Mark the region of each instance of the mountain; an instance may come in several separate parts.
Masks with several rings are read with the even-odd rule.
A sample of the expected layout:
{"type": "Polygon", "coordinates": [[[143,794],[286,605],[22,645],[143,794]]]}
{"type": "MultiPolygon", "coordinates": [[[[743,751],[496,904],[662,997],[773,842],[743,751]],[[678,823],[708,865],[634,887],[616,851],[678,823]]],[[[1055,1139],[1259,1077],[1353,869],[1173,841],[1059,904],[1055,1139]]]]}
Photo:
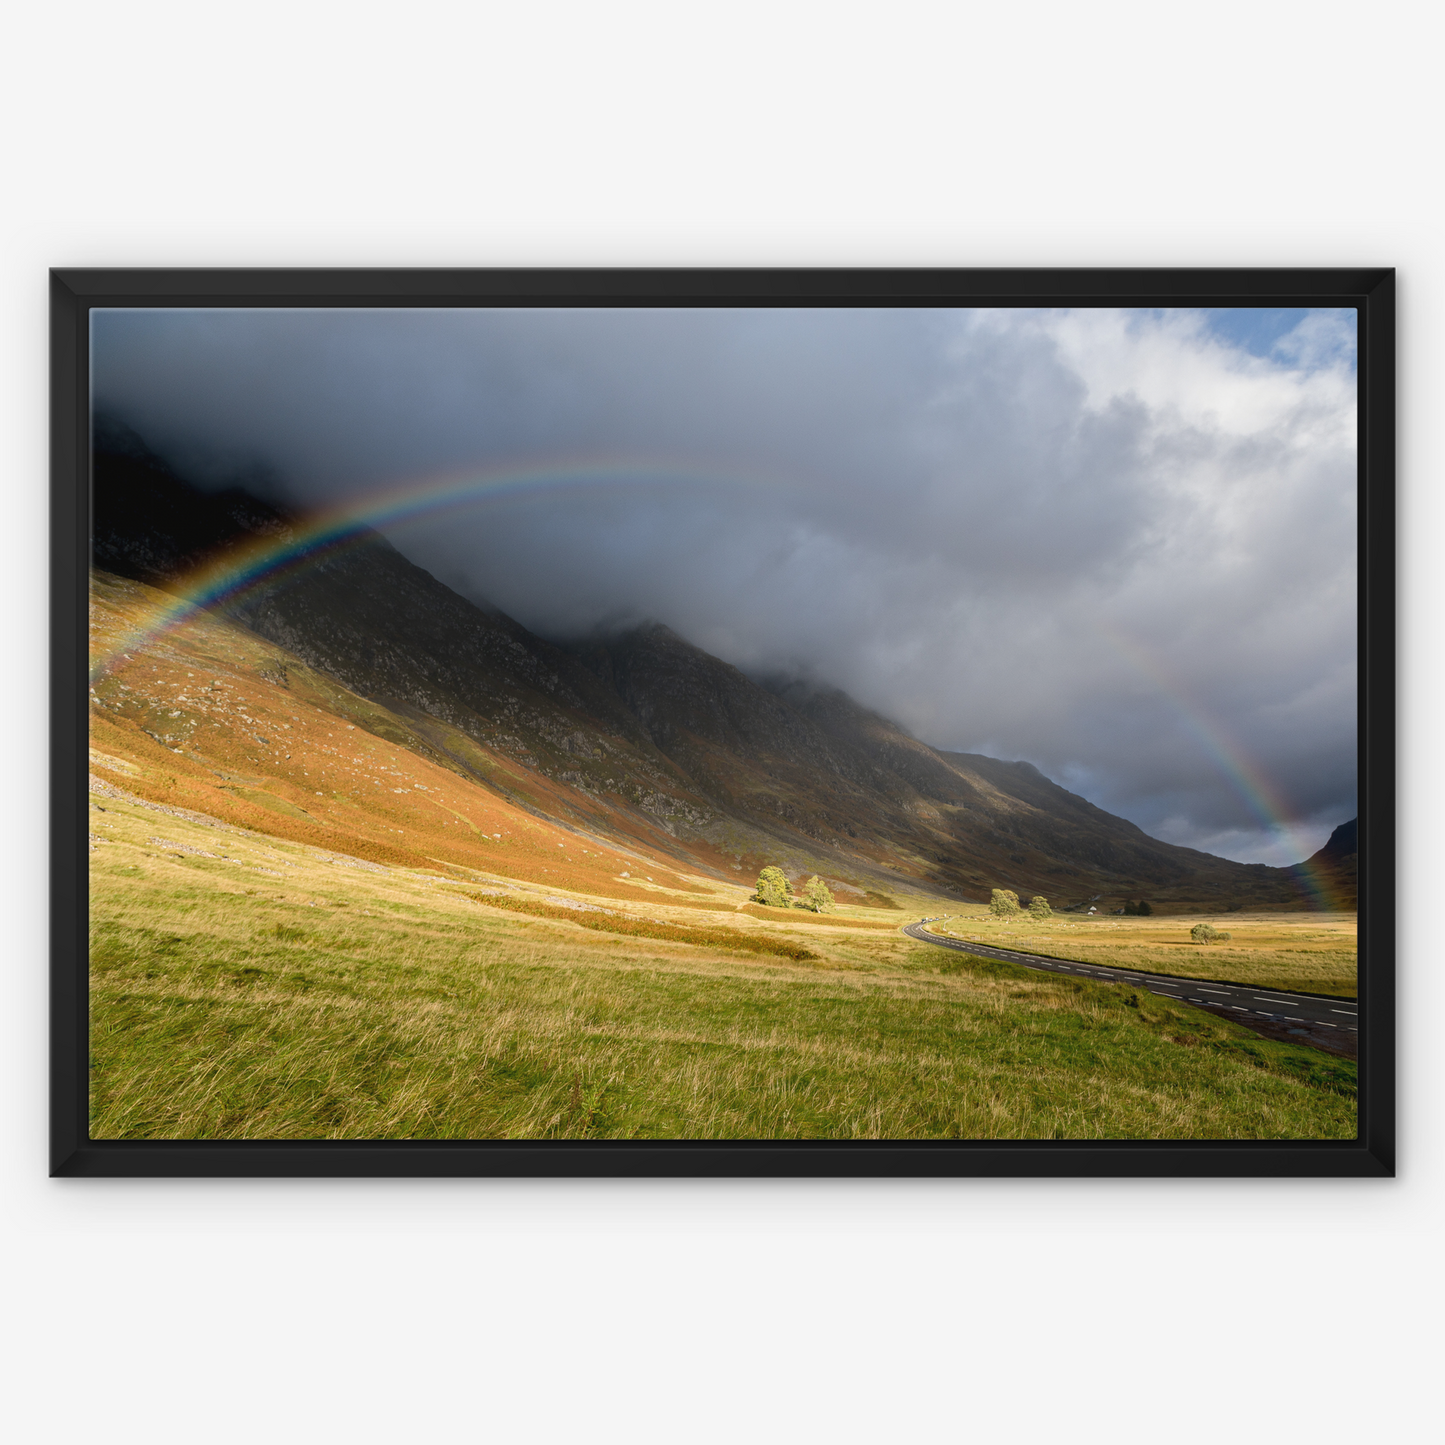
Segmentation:
{"type": "Polygon", "coordinates": [[[1327,843],[1304,863],[1291,870],[1304,887],[1324,888],[1339,906],[1352,909],[1356,906],[1358,893],[1358,860],[1357,819],[1352,819],[1334,829],[1327,843]]]}
{"type": "MultiPolygon", "coordinates": [[[[1288,906],[1303,896],[1298,871],[1238,863],[1161,842],[1051,782],[1029,764],[933,749],[839,691],[783,682],[767,688],[656,622],[604,641],[562,645],[540,638],[502,612],[463,599],[372,532],[364,531],[225,606],[225,615],[404,721],[408,741],[536,812],[605,833],[629,834],[697,867],[734,874],[771,862],[886,889],[890,878],[980,900],[998,885],[1077,906],[1094,897],[1288,906]],[[504,780],[457,744],[459,734],[518,765],[504,780]]],[[[96,568],[164,588],[203,561],[244,540],[295,541],[302,520],[239,489],[207,494],[178,477],[133,434],[112,426],[101,437],[94,460],[93,555],[96,568]]]]}

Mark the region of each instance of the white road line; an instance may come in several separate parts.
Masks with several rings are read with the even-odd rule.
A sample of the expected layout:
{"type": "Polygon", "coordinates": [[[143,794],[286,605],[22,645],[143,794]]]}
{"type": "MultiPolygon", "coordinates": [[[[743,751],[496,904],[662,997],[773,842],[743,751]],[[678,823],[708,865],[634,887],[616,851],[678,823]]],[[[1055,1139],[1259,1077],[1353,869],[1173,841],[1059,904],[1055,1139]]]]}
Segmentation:
{"type": "Polygon", "coordinates": [[[1256,1001],[1260,1001],[1270,1003],[1288,1004],[1291,1000],[1258,996],[1253,996],[1256,1001]]]}
{"type": "Polygon", "coordinates": [[[1337,1027],[1337,1025],[1328,1021],[1320,1020],[1315,1022],[1320,1026],[1333,1027],[1337,1027]]]}
{"type": "Polygon", "coordinates": [[[1231,990],[1213,988],[1209,986],[1201,985],[1195,985],[1201,988],[1201,991],[1215,992],[1228,995],[1231,990]]]}
{"type": "Polygon", "coordinates": [[[1299,1022],[1304,1022],[1305,1020],[1301,1018],[1295,1018],[1291,1016],[1286,1016],[1286,1021],[1299,1022]]]}

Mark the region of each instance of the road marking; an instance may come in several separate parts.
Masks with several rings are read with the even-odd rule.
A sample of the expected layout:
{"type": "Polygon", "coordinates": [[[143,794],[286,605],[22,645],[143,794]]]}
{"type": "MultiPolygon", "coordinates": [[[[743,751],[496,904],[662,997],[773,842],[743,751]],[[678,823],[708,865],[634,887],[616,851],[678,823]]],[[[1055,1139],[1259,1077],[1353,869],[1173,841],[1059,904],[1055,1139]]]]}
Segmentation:
{"type": "Polygon", "coordinates": [[[1290,1016],[1286,1016],[1286,1021],[1299,1022],[1305,1022],[1305,1020],[1301,1018],[1297,1018],[1290,1016]]]}
{"type": "Polygon", "coordinates": [[[1293,1000],[1275,998],[1271,998],[1258,996],[1253,996],[1255,1000],[1270,1003],[1287,1004],[1293,1000]]]}
{"type": "Polygon", "coordinates": [[[1201,991],[1215,992],[1227,995],[1230,991],[1225,989],[1218,989],[1203,985],[1195,985],[1201,988],[1201,991]]]}
{"type": "Polygon", "coordinates": [[[1357,1016],[1357,1011],[1353,1011],[1337,1009],[1332,1009],[1329,1011],[1339,1014],[1343,1014],[1347,1016],[1357,1016]]]}

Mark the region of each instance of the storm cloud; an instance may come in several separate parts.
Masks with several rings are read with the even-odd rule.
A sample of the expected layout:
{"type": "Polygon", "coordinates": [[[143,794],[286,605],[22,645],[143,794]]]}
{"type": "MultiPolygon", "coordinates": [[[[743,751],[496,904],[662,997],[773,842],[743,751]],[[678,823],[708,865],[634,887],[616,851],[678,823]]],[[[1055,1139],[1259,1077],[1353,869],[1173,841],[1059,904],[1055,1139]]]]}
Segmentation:
{"type": "Polygon", "coordinates": [[[542,479],[480,493],[477,502],[388,529],[398,548],[450,585],[557,639],[654,618],[759,678],[792,677],[841,687],[937,747],[1022,759],[1155,836],[1249,861],[1298,862],[1355,811],[1355,341],[1353,312],[747,310],[113,311],[93,317],[95,405],[123,418],[183,473],[215,485],[240,480],[295,505],[318,506],[449,473],[542,479]]]}

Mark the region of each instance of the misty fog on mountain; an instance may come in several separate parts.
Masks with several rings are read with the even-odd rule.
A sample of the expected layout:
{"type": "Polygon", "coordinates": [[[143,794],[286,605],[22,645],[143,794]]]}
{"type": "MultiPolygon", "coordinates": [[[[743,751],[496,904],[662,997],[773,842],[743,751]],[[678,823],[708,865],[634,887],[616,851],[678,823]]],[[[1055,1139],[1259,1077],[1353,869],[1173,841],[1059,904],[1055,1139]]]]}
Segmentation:
{"type": "Polygon", "coordinates": [[[556,640],[590,638],[652,619],[769,685],[837,686],[937,748],[1021,760],[1156,837],[1243,861],[1297,863],[1356,812],[1356,337],[1353,311],[786,309],[101,311],[93,315],[94,406],[135,429],[179,474],[208,486],[239,485],[296,509],[335,506],[451,479],[466,500],[383,528],[400,551],[449,586],[556,640]]]}

